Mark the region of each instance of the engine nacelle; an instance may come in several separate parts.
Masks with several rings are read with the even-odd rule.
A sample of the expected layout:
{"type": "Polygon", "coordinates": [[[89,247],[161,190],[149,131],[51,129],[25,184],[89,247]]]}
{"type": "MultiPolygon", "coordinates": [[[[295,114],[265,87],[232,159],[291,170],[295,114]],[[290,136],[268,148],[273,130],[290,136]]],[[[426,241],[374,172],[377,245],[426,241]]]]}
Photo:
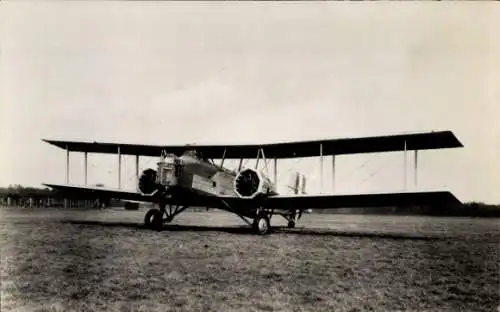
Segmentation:
{"type": "Polygon", "coordinates": [[[164,191],[168,187],[177,184],[177,178],[181,176],[182,165],[180,160],[174,156],[166,155],[171,158],[163,157],[157,164],[158,166],[156,170],[150,168],[143,171],[139,179],[138,185],[138,189],[142,194],[150,195],[157,191],[164,191]]]}
{"type": "Polygon", "coordinates": [[[265,176],[257,171],[249,168],[243,170],[235,177],[234,182],[234,188],[235,192],[239,197],[244,198],[253,198],[258,195],[267,194],[276,194],[275,188],[270,179],[265,176]]]}
{"type": "Polygon", "coordinates": [[[156,171],[152,169],[147,169],[145,170],[144,170],[139,178],[138,187],[138,189],[141,193],[149,195],[156,191],[160,186],[157,181],[157,171],[156,171]]]}

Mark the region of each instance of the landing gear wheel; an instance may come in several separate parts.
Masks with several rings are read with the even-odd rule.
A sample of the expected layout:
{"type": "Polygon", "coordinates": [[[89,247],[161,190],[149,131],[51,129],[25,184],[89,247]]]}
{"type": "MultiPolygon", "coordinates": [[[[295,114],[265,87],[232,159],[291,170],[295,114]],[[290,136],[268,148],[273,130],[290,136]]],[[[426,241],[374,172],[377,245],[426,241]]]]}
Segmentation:
{"type": "Polygon", "coordinates": [[[151,209],[146,213],[145,218],[145,225],[149,228],[156,230],[161,230],[163,226],[162,212],[160,210],[156,209],[151,209]]]}
{"type": "Polygon", "coordinates": [[[270,222],[269,218],[268,217],[264,215],[259,215],[261,216],[257,216],[254,220],[253,226],[253,230],[256,234],[260,235],[264,235],[269,233],[271,229],[270,222]]]}
{"type": "Polygon", "coordinates": [[[291,220],[287,222],[289,223],[288,224],[287,227],[290,228],[294,228],[296,224],[295,221],[291,220]]]}

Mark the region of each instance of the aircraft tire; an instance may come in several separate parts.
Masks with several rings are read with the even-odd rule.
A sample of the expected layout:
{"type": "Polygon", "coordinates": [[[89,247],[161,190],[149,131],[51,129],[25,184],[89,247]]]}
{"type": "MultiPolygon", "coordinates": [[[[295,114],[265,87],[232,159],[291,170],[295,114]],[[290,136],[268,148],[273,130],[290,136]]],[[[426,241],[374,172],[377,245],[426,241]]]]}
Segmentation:
{"type": "Polygon", "coordinates": [[[265,215],[259,215],[254,219],[253,226],[253,230],[255,234],[261,235],[265,235],[269,233],[270,233],[271,229],[270,222],[269,218],[265,215]]]}
{"type": "Polygon", "coordinates": [[[163,226],[163,222],[162,215],[161,211],[153,208],[148,211],[145,216],[145,225],[149,228],[156,230],[161,230],[163,226]]]}
{"type": "Polygon", "coordinates": [[[296,221],[289,221],[287,225],[288,228],[295,228],[296,223],[294,222],[296,221]]]}

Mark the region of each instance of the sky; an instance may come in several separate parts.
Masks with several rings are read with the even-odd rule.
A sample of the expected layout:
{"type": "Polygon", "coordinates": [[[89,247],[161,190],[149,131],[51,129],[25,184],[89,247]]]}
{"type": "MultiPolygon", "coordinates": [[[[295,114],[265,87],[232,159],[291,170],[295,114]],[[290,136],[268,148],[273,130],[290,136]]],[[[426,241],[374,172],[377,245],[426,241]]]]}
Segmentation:
{"type": "MultiPolygon", "coordinates": [[[[2,160],[0,164],[0,186],[15,184],[38,186],[44,182],[61,183],[65,182],[65,152],[42,142],[42,138],[152,144],[223,143],[232,144],[381,135],[406,132],[452,130],[465,148],[419,152],[418,185],[414,185],[413,154],[408,154],[407,190],[451,190],[460,200],[500,203],[500,47],[500,9],[496,3],[372,2],[368,3],[320,2],[123,2],[119,1],[19,2],[3,1],[0,5],[1,38],[0,81],[2,160]]],[[[332,185],[331,160],[325,158],[324,185],[320,189],[319,159],[284,160],[278,164],[280,188],[283,192],[293,170],[306,173],[308,192],[344,192],[399,191],[404,189],[403,152],[396,153],[340,156],[336,158],[335,190],[332,185]]],[[[117,155],[89,155],[89,182],[117,187],[117,155]]],[[[70,160],[70,179],[72,183],[83,184],[83,155],[72,154],[70,160]]],[[[132,190],[135,186],[133,157],[124,157],[121,186],[132,190]]],[[[153,166],[155,159],[141,159],[141,170],[153,166]]]]}

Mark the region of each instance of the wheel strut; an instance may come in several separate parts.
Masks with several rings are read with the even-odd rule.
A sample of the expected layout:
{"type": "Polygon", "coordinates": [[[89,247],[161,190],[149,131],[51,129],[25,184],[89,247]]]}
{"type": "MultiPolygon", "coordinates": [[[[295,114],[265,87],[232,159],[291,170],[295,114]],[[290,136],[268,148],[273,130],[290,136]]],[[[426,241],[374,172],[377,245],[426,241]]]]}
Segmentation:
{"type": "Polygon", "coordinates": [[[286,215],[281,215],[288,221],[287,226],[289,228],[294,228],[296,225],[297,220],[299,220],[301,216],[300,211],[298,213],[297,211],[294,213],[286,215]]]}
{"type": "Polygon", "coordinates": [[[160,209],[152,208],[146,213],[145,218],[145,225],[150,228],[156,230],[161,230],[163,226],[162,215],[162,213],[160,209]]]}
{"type": "Polygon", "coordinates": [[[167,210],[165,204],[159,204],[159,209],[155,208],[150,209],[145,216],[145,224],[147,227],[159,230],[163,228],[163,224],[172,222],[175,216],[179,214],[189,207],[185,206],[179,206],[169,205],[167,210]]]}
{"type": "Polygon", "coordinates": [[[270,233],[271,230],[270,219],[268,215],[263,213],[259,213],[255,218],[252,226],[254,233],[260,235],[264,235],[270,233]]]}

